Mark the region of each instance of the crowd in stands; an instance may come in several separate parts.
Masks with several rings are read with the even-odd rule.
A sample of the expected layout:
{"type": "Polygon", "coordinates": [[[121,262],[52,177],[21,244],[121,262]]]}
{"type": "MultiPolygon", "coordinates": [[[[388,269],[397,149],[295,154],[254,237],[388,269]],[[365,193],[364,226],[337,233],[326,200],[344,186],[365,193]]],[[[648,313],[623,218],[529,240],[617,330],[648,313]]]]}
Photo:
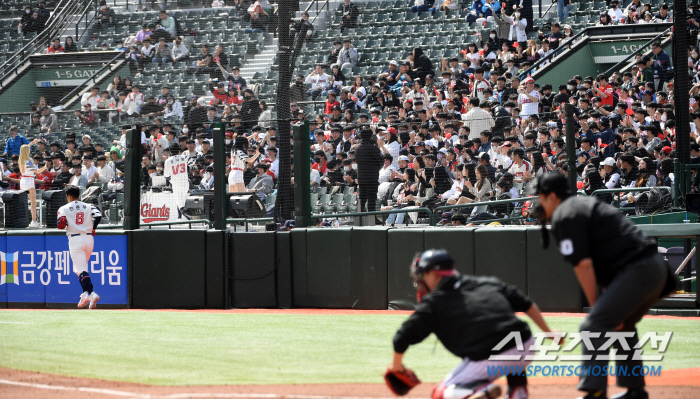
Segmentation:
{"type": "Polygon", "coordinates": [[[25,11],[21,18],[19,28],[23,33],[32,32],[39,32],[43,31],[52,13],[46,8],[46,1],[38,2],[37,8],[34,8],[30,5],[25,6],[24,11],[25,11]]]}
{"type": "MultiPolygon", "coordinates": [[[[580,189],[588,195],[601,188],[672,186],[676,142],[672,63],[659,42],[653,44],[651,55],[639,55],[632,70],[597,76],[573,76],[563,85],[540,84],[527,75],[536,62],[566,45],[575,34],[569,25],[552,24],[550,30],[528,40],[527,10],[517,5],[503,8],[498,1],[475,1],[472,10],[490,9],[490,16],[476,11],[472,16],[501,22],[487,35],[435,63],[417,46],[403,59],[388,59],[380,74],[346,79],[343,71],[361,65],[351,36],[335,42],[325,62],[317,64],[311,72],[297,75],[290,86],[292,123],[309,119],[312,160],[311,184],[313,192],[359,194],[360,209],[372,210],[476,203],[473,207],[451,216],[459,220],[477,220],[507,213],[508,208],[488,207],[492,199],[520,198],[534,179],[545,173],[576,174],[580,189]],[[577,170],[568,170],[563,108],[566,103],[575,105],[577,170]],[[313,115],[300,103],[325,100],[323,111],[313,115]]],[[[183,104],[163,84],[160,95],[145,96],[130,77],[116,77],[104,92],[96,87],[83,95],[75,116],[83,126],[95,126],[100,120],[124,124],[123,131],[131,127],[131,116],[149,120],[142,127],[142,187],[151,188],[155,176],[163,176],[163,166],[173,147],[188,158],[190,187],[208,190],[213,185],[213,130],[216,122],[226,122],[225,141],[227,147],[226,174],[232,192],[242,185],[264,198],[274,192],[279,171],[276,124],[269,107],[229,63],[221,45],[202,45],[200,56],[190,58],[176,22],[163,10],[158,21],[149,24],[115,48],[125,52],[133,78],[145,73],[145,64],[190,60],[189,74],[209,74],[208,92],[183,104]]],[[[48,188],[75,183],[84,187],[97,181],[118,187],[123,171],[124,138],[96,146],[87,134],[78,140],[68,137],[65,144],[40,142],[34,149],[38,162],[49,166],[41,184],[48,188]]],[[[621,11],[614,0],[604,18],[616,23],[669,22],[666,5],[648,20],[646,8],[637,0],[621,11]]],[[[3,180],[15,185],[13,156],[23,139],[14,129],[6,145],[3,180]]],[[[695,144],[700,124],[700,82],[693,86],[691,105],[694,161],[700,154],[700,145],[695,144]]],[[[347,0],[338,7],[342,19],[332,28],[342,32],[356,27],[360,10],[347,0]]],[[[35,119],[42,132],[56,131],[54,110],[40,104],[35,119]]],[[[598,197],[602,200],[632,207],[639,196],[635,192],[598,197]]],[[[454,8],[448,0],[437,7],[427,0],[409,11],[428,12],[454,8]]],[[[695,83],[700,59],[695,46],[688,60],[695,83]]],[[[247,8],[254,27],[255,14],[266,15],[258,0],[247,8]]],[[[106,7],[97,16],[98,25],[109,25],[113,15],[106,7]]],[[[388,222],[416,221],[417,215],[396,214],[388,222]]],[[[48,51],[69,51],[57,41],[48,51]]],[[[691,3],[691,28],[699,20],[691,3]]]]}

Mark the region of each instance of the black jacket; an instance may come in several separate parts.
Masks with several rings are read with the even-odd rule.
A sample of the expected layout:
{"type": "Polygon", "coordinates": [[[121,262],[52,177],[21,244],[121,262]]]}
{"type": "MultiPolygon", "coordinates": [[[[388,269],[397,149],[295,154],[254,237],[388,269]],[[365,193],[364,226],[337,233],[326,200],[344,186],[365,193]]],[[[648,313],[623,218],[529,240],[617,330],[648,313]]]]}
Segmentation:
{"type": "Polygon", "coordinates": [[[487,359],[490,355],[500,353],[515,346],[515,341],[511,340],[498,351],[491,351],[494,347],[512,332],[520,332],[523,342],[531,337],[531,332],[527,323],[519,319],[513,312],[526,312],[532,305],[532,301],[514,286],[506,284],[495,277],[460,275],[444,278],[432,292],[425,296],[417,306],[415,311],[396,333],[393,340],[394,352],[404,353],[410,345],[417,344],[433,333],[450,352],[459,357],[477,361],[487,359]]]}
{"type": "Polygon", "coordinates": [[[358,165],[357,170],[358,182],[360,185],[365,184],[369,185],[373,184],[378,185],[379,172],[382,167],[383,163],[382,153],[376,144],[362,140],[362,143],[355,148],[355,156],[358,165]]]}
{"type": "Polygon", "coordinates": [[[423,84],[425,84],[425,77],[430,74],[430,75],[434,74],[433,67],[431,60],[424,54],[420,54],[419,56],[414,59],[414,70],[417,77],[421,79],[423,84]]]}
{"type": "Polygon", "coordinates": [[[493,111],[493,116],[495,121],[494,126],[492,130],[494,136],[498,136],[503,137],[505,128],[511,126],[511,120],[509,112],[502,106],[497,106],[493,111]]]}

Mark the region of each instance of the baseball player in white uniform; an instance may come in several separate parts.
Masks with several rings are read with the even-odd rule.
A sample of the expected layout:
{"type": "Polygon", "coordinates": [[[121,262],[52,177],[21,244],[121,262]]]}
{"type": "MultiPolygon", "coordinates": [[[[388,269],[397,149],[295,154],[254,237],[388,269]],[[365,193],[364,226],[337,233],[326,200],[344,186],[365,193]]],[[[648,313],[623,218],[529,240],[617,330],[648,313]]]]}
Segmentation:
{"type": "Polygon", "coordinates": [[[89,302],[89,309],[94,309],[100,298],[98,294],[93,291],[93,286],[88,271],[88,265],[93,249],[94,243],[93,234],[102,217],[100,211],[92,205],[79,202],[80,192],[78,187],[72,186],[66,189],[66,198],[68,203],[60,208],[57,215],[58,219],[57,228],[66,231],[69,241],[69,249],[74,271],[78,276],[83,291],[77,308],[84,308],[89,302]]]}
{"type": "Polygon", "coordinates": [[[186,156],[180,154],[180,147],[176,144],[172,144],[169,148],[170,157],[165,161],[164,168],[164,175],[166,178],[170,178],[170,183],[176,198],[176,204],[178,211],[178,218],[182,218],[182,212],[189,193],[189,184],[188,169],[187,165],[188,159],[186,156]]]}

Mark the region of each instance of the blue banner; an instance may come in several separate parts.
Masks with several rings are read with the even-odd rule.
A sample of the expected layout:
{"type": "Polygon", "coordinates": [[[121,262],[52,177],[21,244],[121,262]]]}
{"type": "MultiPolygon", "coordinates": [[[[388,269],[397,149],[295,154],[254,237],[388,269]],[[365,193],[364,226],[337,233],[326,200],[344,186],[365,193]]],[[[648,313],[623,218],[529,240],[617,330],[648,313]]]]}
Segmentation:
{"type": "MultiPolygon", "coordinates": [[[[6,292],[6,302],[24,302],[53,304],[70,303],[77,303],[82,290],[77,276],[73,271],[67,236],[0,236],[0,256],[4,261],[1,276],[5,276],[0,285],[0,293],[6,292]]],[[[100,304],[127,305],[127,235],[99,235],[94,238],[94,248],[88,264],[88,270],[95,290],[100,296],[100,304]]]]}

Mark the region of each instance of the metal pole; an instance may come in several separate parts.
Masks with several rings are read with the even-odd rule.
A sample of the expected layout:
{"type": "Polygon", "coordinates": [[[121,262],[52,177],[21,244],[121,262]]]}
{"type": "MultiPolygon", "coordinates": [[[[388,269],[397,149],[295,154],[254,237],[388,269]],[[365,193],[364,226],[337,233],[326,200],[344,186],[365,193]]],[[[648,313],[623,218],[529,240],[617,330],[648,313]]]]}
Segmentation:
{"type": "MultiPolygon", "coordinates": [[[[682,165],[690,163],[690,130],[689,126],[690,122],[689,113],[689,86],[688,65],[686,59],[687,55],[688,43],[687,5],[685,0],[674,0],[674,28],[673,51],[671,55],[673,60],[674,68],[674,99],[676,112],[676,151],[682,165]]],[[[677,196],[682,193],[676,193],[677,196]]]]}
{"type": "Polygon", "coordinates": [[[574,119],[575,107],[571,104],[567,103],[565,106],[566,122],[565,126],[566,134],[567,161],[568,167],[567,173],[569,185],[573,193],[577,191],[576,182],[576,177],[577,175],[576,170],[575,135],[576,123],[574,119]]]}
{"type": "Polygon", "coordinates": [[[141,155],[141,129],[138,124],[132,129],[127,130],[126,135],[125,165],[124,194],[124,209],[123,230],[136,230],[140,228],[140,199],[141,155]]]}
{"type": "Polygon", "coordinates": [[[219,230],[225,230],[226,224],[227,207],[226,198],[226,184],[224,171],[226,166],[225,161],[225,149],[224,139],[225,131],[223,123],[218,122],[213,130],[214,150],[214,163],[215,167],[214,174],[214,229],[219,230]]]}

